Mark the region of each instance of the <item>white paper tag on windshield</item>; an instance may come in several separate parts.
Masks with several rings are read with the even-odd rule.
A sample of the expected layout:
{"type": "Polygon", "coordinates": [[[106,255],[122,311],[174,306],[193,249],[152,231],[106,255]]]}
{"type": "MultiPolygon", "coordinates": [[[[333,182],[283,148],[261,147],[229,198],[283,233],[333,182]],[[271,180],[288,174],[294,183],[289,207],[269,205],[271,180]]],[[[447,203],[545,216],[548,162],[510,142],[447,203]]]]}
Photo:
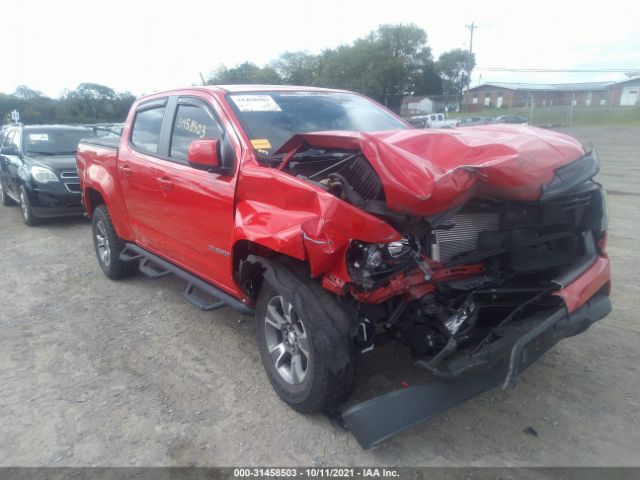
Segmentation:
{"type": "Polygon", "coordinates": [[[231,98],[241,112],[279,112],[282,110],[270,95],[232,95],[231,98]]]}

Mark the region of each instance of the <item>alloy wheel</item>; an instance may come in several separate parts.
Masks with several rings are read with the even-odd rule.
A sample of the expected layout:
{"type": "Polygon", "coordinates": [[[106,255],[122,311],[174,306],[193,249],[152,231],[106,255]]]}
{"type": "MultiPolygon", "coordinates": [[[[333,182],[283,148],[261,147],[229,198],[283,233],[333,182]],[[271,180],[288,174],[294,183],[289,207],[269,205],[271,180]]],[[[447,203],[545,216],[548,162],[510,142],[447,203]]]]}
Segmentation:
{"type": "Polygon", "coordinates": [[[24,190],[23,189],[20,193],[20,206],[23,217],[27,223],[30,219],[30,212],[28,204],[24,190]]]}
{"type": "Polygon", "coordinates": [[[103,222],[99,221],[96,226],[97,231],[95,235],[96,235],[96,243],[100,260],[104,266],[108,266],[111,260],[110,255],[111,255],[109,242],[108,237],[106,232],[106,228],[103,222]]]}
{"type": "Polygon", "coordinates": [[[277,372],[287,383],[295,385],[302,383],[307,375],[308,367],[310,360],[310,343],[302,320],[295,311],[291,303],[279,295],[271,298],[267,305],[264,322],[267,348],[277,372]]]}

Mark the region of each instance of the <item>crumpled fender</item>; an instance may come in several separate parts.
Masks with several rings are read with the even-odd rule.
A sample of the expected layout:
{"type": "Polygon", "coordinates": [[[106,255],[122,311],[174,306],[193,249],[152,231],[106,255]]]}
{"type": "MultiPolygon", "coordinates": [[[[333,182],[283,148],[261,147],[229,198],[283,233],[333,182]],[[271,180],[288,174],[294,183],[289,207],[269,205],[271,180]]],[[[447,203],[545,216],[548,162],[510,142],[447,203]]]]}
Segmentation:
{"type": "Polygon", "coordinates": [[[285,255],[301,260],[307,260],[313,277],[331,270],[346,282],[344,262],[345,252],[352,239],[375,243],[384,243],[399,240],[402,236],[386,222],[345,202],[309,183],[278,170],[262,167],[256,164],[245,164],[241,170],[236,197],[235,236],[234,241],[248,240],[285,255]]]}
{"type": "Polygon", "coordinates": [[[490,125],[442,131],[412,129],[370,133],[354,132],[327,132],[300,134],[293,137],[279,149],[279,153],[289,152],[307,144],[316,147],[361,150],[381,178],[388,208],[397,212],[425,216],[447,210],[473,196],[486,195],[513,200],[532,201],[540,199],[543,186],[552,181],[556,169],[580,158],[585,152],[578,141],[560,133],[528,126],[504,125],[490,125]]]}

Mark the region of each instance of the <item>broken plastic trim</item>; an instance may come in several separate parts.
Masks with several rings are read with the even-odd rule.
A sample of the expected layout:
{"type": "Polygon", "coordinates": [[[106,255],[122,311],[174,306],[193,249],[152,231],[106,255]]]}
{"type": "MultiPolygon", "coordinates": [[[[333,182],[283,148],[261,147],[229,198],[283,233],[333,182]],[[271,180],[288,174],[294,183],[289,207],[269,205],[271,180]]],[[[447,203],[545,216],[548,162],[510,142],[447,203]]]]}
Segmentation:
{"type": "Polygon", "coordinates": [[[518,374],[523,371],[563,338],[579,334],[597,321],[605,317],[611,310],[610,298],[602,293],[593,297],[579,309],[570,315],[564,307],[559,307],[546,319],[531,328],[512,342],[509,353],[493,368],[474,377],[447,384],[437,382],[393,391],[348,408],[341,413],[342,422],[353,434],[364,449],[369,448],[416,425],[424,422],[461,402],[502,384],[503,389],[514,385],[518,374]]]}
{"type": "Polygon", "coordinates": [[[542,191],[541,202],[555,197],[584,183],[595,176],[598,172],[600,167],[599,158],[595,149],[582,157],[574,161],[555,170],[555,175],[551,182],[542,187],[542,191]]]}

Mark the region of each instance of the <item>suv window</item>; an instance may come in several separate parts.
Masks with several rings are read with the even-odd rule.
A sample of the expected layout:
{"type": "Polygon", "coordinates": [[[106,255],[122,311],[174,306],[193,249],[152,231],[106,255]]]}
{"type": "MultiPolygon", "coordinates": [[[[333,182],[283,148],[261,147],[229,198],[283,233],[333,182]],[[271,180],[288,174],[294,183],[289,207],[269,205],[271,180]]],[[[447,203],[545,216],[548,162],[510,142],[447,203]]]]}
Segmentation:
{"type": "Polygon", "coordinates": [[[11,144],[14,145],[19,152],[22,151],[21,140],[22,135],[20,130],[16,130],[11,140],[11,144]]]}
{"type": "Polygon", "coordinates": [[[11,141],[15,131],[8,131],[5,136],[3,141],[2,146],[7,146],[11,144],[11,141]]]}
{"type": "Polygon", "coordinates": [[[140,149],[150,153],[157,154],[162,123],[165,110],[165,106],[158,106],[145,109],[138,111],[135,118],[132,129],[131,141],[133,145],[140,149]]]}
{"type": "Polygon", "coordinates": [[[170,149],[170,157],[177,160],[182,161],[186,160],[189,146],[194,140],[205,139],[220,139],[221,135],[222,129],[217,120],[205,105],[179,104],[176,113],[172,130],[170,149]]]}

